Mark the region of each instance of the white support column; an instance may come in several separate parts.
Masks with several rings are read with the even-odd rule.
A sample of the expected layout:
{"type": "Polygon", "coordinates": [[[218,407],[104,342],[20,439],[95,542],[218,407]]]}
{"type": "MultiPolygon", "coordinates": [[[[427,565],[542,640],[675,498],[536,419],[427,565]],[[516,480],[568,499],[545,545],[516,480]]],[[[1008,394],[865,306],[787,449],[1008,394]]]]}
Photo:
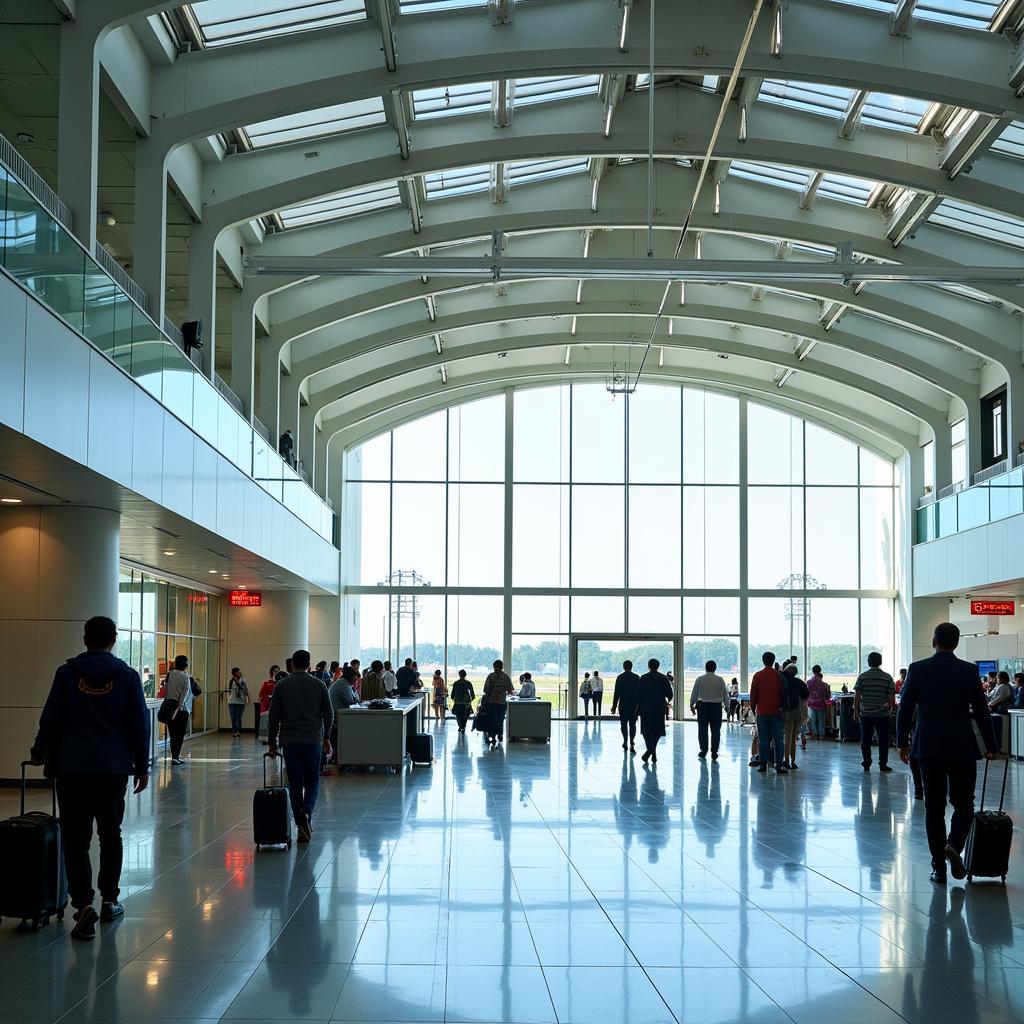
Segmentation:
{"type": "Polygon", "coordinates": [[[224,608],[224,664],[229,668],[237,665],[248,679],[264,678],[269,665],[276,663],[282,666],[295,650],[307,648],[309,641],[309,595],[303,591],[263,591],[262,606],[255,608],[224,608]]]}
{"type": "Polygon", "coordinates": [[[933,652],[931,641],[935,626],[949,619],[949,598],[914,598],[911,603],[911,628],[910,633],[911,643],[910,650],[901,652],[905,660],[902,667],[907,667],[911,661],[924,659],[931,656],[933,652]]]}
{"type": "Polygon", "coordinates": [[[19,762],[26,757],[57,666],[83,649],[83,625],[91,616],[104,615],[117,620],[120,513],[104,509],[67,506],[5,507],[0,513],[0,563],[3,567],[3,585],[0,589],[0,634],[8,651],[22,651],[16,671],[7,672],[0,687],[0,779],[14,779],[20,776],[19,762]]]}
{"type": "Polygon", "coordinates": [[[297,439],[297,458],[301,448],[304,423],[302,412],[309,407],[300,407],[299,390],[299,381],[295,373],[282,378],[279,389],[280,397],[279,402],[278,419],[279,433],[290,428],[297,439]]]}
{"type": "Polygon", "coordinates": [[[982,469],[982,450],[981,439],[983,427],[979,403],[975,402],[968,405],[966,425],[967,465],[966,485],[971,486],[975,474],[982,469]]]}
{"type": "Polygon", "coordinates": [[[280,396],[283,385],[281,367],[281,360],[284,343],[276,337],[272,328],[270,336],[259,340],[257,357],[259,362],[259,399],[256,415],[267,428],[271,435],[272,442],[276,448],[278,438],[282,432],[280,408],[280,396]]]}
{"type": "Polygon", "coordinates": [[[60,29],[58,132],[58,194],[72,212],[74,233],[92,253],[96,244],[99,128],[99,91],[100,71],[98,54],[100,38],[106,33],[96,8],[103,5],[87,4],[77,20],[64,22],[60,29]],[[88,16],[92,6],[94,17],[88,16]]]}
{"type": "Polygon", "coordinates": [[[505,391],[505,407],[504,411],[505,435],[504,496],[504,564],[503,599],[503,658],[507,667],[512,665],[512,602],[514,493],[512,484],[514,471],[513,448],[514,408],[514,389],[508,387],[505,391]]]}
{"type": "Polygon", "coordinates": [[[1012,467],[1016,458],[1019,443],[1024,439],[1024,370],[1017,370],[1010,375],[1007,387],[1006,430],[1006,447],[1009,467],[1012,467]]]}
{"type": "Polygon", "coordinates": [[[315,596],[309,598],[309,648],[314,666],[320,660],[330,661],[340,659],[341,649],[341,623],[343,600],[339,595],[321,597],[315,596]]]}
{"type": "Polygon", "coordinates": [[[952,483],[952,468],[951,437],[948,425],[944,425],[935,433],[934,444],[934,484],[936,495],[952,483]]]}
{"type": "Polygon", "coordinates": [[[165,310],[166,284],[167,162],[168,153],[161,144],[149,139],[143,139],[136,142],[135,172],[133,261],[132,275],[150,297],[151,315],[161,327],[165,310]]]}
{"type": "Polygon", "coordinates": [[[215,363],[216,335],[216,292],[217,262],[216,241],[219,231],[203,222],[193,225],[189,248],[189,279],[188,312],[189,320],[201,320],[203,324],[203,347],[201,351],[201,365],[204,372],[212,379],[215,363]]]}
{"type": "Polygon", "coordinates": [[[309,405],[301,405],[298,410],[297,445],[297,457],[312,482],[315,472],[315,440],[316,432],[315,423],[316,409],[309,405]]]}
{"type": "Polygon", "coordinates": [[[745,693],[748,684],[749,638],[749,607],[748,537],[749,532],[748,503],[746,499],[748,480],[748,404],[745,396],[740,396],[739,401],[739,490],[740,497],[739,512],[740,622],[739,654],[740,662],[740,678],[741,688],[745,693]]]}

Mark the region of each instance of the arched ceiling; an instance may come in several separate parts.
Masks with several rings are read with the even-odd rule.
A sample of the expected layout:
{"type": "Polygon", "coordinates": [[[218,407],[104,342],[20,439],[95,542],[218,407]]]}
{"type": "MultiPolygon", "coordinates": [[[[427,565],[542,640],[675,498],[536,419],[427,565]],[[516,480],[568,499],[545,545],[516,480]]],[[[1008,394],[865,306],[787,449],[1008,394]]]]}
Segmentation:
{"type": "MultiPolygon", "coordinates": [[[[949,267],[1024,267],[1024,101],[1015,90],[1017,6],[935,0],[914,14],[915,3],[796,0],[767,3],[727,104],[704,191],[690,219],[687,213],[752,6],[749,0],[657,0],[654,55],[646,48],[651,0],[431,0],[343,0],[333,24],[296,32],[318,16],[307,0],[274,3],[279,31],[253,16],[217,22],[218,0],[176,9],[143,0],[106,0],[121,21],[158,12],[192,49],[152,75],[152,149],[167,152],[188,141],[221,132],[230,155],[203,168],[203,240],[249,222],[263,241],[245,248],[250,262],[266,256],[485,254],[496,230],[510,255],[635,259],[646,254],[648,155],[656,158],[651,213],[656,255],[671,256],[681,226],[689,225],[683,256],[720,260],[828,261],[845,241],[861,261],[949,267]],[[655,65],[653,145],[648,133],[651,57],[655,65]]],[[[640,281],[512,280],[500,284],[433,277],[322,278],[247,277],[218,363],[271,430],[297,427],[301,452],[320,490],[326,486],[326,454],[443,403],[517,384],[636,370],[660,308],[661,285],[640,281]]],[[[983,381],[995,378],[1024,387],[1020,287],[1009,282],[968,287],[907,282],[853,287],[796,281],[783,286],[675,285],[644,370],[654,379],[693,382],[765,396],[893,454],[943,430],[951,418],[974,414],[983,381]]]]}

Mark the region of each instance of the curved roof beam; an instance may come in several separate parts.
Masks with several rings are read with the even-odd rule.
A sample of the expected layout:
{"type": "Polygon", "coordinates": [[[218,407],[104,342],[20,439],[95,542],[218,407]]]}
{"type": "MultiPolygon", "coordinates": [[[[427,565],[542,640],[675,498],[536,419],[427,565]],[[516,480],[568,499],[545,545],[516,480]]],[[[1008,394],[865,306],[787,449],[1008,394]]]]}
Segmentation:
{"type": "MultiPolygon", "coordinates": [[[[523,108],[512,125],[496,133],[489,115],[450,117],[418,125],[410,158],[402,160],[391,127],[384,127],[318,141],[309,159],[310,145],[277,147],[239,154],[203,169],[204,227],[218,231],[268,213],[351,188],[478,164],[509,163],[529,159],[645,154],[648,148],[645,95],[633,95],[619,102],[613,134],[605,138],[597,105],[587,98],[523,108]]],[[[974,173],[950,179],[938,166],[931,137],[866,128],[850,140],[837,140],[834,121],[788,108],[767,105],[748,120],[747,141],[740,142],[739,107],[731,108],[716,148],[716,157],[790,165],[904,186],[923,193],[946,195],[983,207],[1024,217],[1018,160],[993,156],[976,166],[974,173]]],[[[656,108],[655,155],[664,158],[698,158],[706,151],[722,98],[680,86],[656,108]]]]}
{"type": "MultiPolygon", "coordinates": [[[[484,193],[450,198],[424,204],[426,214],[420,234],[411,232],[407,210],[394,209],[313,227],[277,233],[249,252],[270,255],[355,254],[397,254],[468,239],[489,239],[495,229],[509,234],[560,228],[640,228],[646,225],[646,172],[640,164],[612,168],[603,178],[599,211],[590,211],[590,188],[575,178],[552,179],[513,189],[507,201],[495,206],[484,193]]],[[[1024,253],[989,240],[926,224],[895,251],[882,233],[881,217],[875,210],[836,201],[821,200],[810,210],[800,208],[799,193],[732,177],[722,185],[722,208],[716,215],[709,191],[702,196],[691,222],[691,230],[758,236],[834,247],[838,240],[851,240],[855,252],[883,260],[897,259],[903,265],[1024,265],[1024,253]]],[[[685,219],[686,199],[694,183],[694,171],[665,164],[656,178],[655,227],[677,231],[685,219]]],[[[301,282],[270,277],[251,279],[246,284],[266,294],[287,291],[301,282]]],[[[1014,307],[1022,302],[1019,290],[1004,286],[986,286],[983,291],[1014,307]]]]}
{"type": "MultiPolygon", "coordinates": [[[[646,5],[636,4],[630,50],[617,51],[619,8],[586,0],[560,0],[556,5],[522,5],[511,24],[493,28],[484,10],[471,9],[405,18],[400,22],[397,72],[386,72],[378,27],[369,22],[182,55],[172,67],[155,69],[152,82],[153,135],[168,147],[254,121],[402,89],[449,83],[603,71],[638,73],[647,71],[646,5]]],[[[917,22],[910,37],[892,37],[887,16],[850,5],[804,2],[787,12],[785,44],[778,56],[771,53],[771,18],[761,19],[743,68],[747,75],[811,80],[920,97],[997,114],[1024,115],[1024,100],[1007,87],[1013,45],[1003,36],[917,22]]],[[[658,74],[729,74],[750,8],[749,0],[721,0],[713,4],[670,4],[658,9],[656,66],[658,74]]],[[[140,14],[165,5],[139,3],[140,14]]]]}

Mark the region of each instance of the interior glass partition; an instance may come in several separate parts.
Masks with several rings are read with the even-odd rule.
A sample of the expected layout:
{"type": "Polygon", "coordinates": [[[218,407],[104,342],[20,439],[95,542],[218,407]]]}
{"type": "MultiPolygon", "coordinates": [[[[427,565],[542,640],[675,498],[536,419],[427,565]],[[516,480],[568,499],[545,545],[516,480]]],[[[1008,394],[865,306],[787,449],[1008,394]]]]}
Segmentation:
{"type": "Polygon", "coordinates": [[[424,676],[440,667],[450,684],[461,667],[478,686],[500,656],[515,679],[528,670],[558,717],[574,714],[579,694],[571,667],[576,637],[672,637],[680,643],[672,662],[677,681],[688,687],[709,658],[744,685],[766,649],[797,656],[802,670],[818,660],[838,685],[877,647],[892,671],[896,565],[906,554],[897,549],[894,464],[851,440],[784,411],[742,396],[669,384],[643,382],[635,394],[613,396],[598,382],[515,389],[429,414],[348,450],[344,467],[346,581],[343,656],[415,658],[424,676]]]}

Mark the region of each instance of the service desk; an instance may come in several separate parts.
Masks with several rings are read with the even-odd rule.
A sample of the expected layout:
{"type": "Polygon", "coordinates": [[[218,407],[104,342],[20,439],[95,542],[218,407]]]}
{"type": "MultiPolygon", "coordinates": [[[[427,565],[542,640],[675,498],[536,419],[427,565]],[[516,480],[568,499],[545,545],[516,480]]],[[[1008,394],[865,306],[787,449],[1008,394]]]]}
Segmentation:
{"type": "Polygon", "coordinates": [[[157,720],[157,714],[159,709],[163,702],[161,698],[146,698],[145,703],[149,714],[150,724],[150,767],[154,768],[157,760],[157,737],[160,726],[157,720]]]}
{"type": "Polygon", "coordinates": [[[551,737],[551,702],[537,699],[508,698],[507,703],[506,723],[507,727],[507,737],[509,741],[521,739],[537,739],[549,741],[551,737]]]}
{"type": "Polygon", "coordinates": [[[407,737],[417,731],[423,702],[418,698],[393,699],[390,709],[371,709],[362,704],[339,710],[337,717],[338,736],[337,757],[338,765],[367,766],[380,765],[400,769],[406,759],[407,737]]]}
{"type": "Polygon", "coordinates": [[[1011,710],[1008,715],[1005,728],[1008,728],[1010,737],[1009,742],[1009,755],[1018,759],[1024,759],[1024,710],[1011,710]]]}

